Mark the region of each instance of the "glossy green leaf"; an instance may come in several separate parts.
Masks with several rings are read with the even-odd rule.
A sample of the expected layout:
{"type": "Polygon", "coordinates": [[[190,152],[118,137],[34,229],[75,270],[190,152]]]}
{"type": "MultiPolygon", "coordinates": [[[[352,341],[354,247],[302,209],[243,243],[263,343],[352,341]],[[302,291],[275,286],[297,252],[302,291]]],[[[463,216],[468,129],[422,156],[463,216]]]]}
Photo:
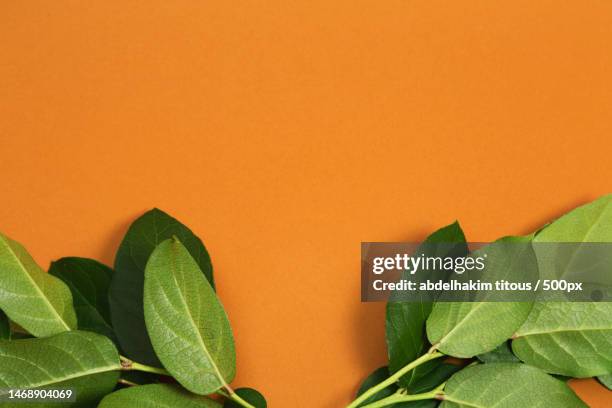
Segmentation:
{"type": "MultiPolygon", "coordinates": [[[[593,303],[549,302],[545,303],[537,302],[525,324],[517,332],[518,338],[511,343],[515,354],[524,362],[541,368],[551,373],[575,377],[588,377],[612,372],[612,302],[593,303]]],[[[573,210],[551,223],[540,231],[534,239],[534,243],[561,242],[612,242],[612,195],[608,195],[573,210]]],[[[547,262],[548,257],[540,256],[541,269],[548,269],[542,263],[547,262]]],[[[537,244],[535,256],[539,255],[537,244]]],[[[574,251],[579,251],[580,247],[576,246],[574,251]]]]}
{"type": "MultiPolygon", "coordinates": [[[[527,317],[532,307],[533,302],[436,302],[426,324],[428,338],[431,343],[436,345],[437,349],[446,354],[457,357],[467,358],[493,350],[510,337],[520,327],[527,317]]],[[[486,251],[488,258],[487,270],[482,273],[488,273],[492,277],[507,277],[510,272],[514,275],[528,257],[523,251],[531,251],[530,246],[512,245],[517,242],[528,242],[529,238],[517,237],[508,237],[499,240],[487,246],[486,251]],[[516,262],[522,262],[517,268],[516,262]]],[[[473,253],[474,257],[486,249],[482,249],[473,253]]]]}
{"type": "Polygon", "coordinates": [[[59,279],[48,274],[40,268],[22,245],[0,234],[0,281],[2,285],[0,292],[0,308],[7,314],[10,319],[37,337],[48,336],[76,328],[76,316],[69,288],[59,279]]]}
{"type": "Polygon", "coordinates": [[[444,400],[439,408],[506,408],[529,407],[582,408],[587,407],[573,392],[566,384],[533,367],[518,363],[491,363],[466,368],[453,375],[444,388],[444,400]]]}
{"type": "Polygon", "coordinates": [[[114,340],[115,336],[110,321],[110,314],[108,302],[108,291],[112,277],[112,269],[92,259],[73,257],[66,257],[52,263],[49,270],[50,274],[57,277],[67,284],[71,291],[79,329],[98,333],[106,336],[114,340]]]}
{"type": "Polygon", "coordinates": [[[516,334],[517,338],[512,343],[513,352],[523,361],[551,373],[581,378],[601,375],[612,372],[612,313],[609,303],[579,302],[575,303],[566,303],[554,302],[542,303],[538,302],[534,307],[529,317],[516,334]]]}
{"type": "Polygon", "coordinates": [[[0,310],[0,339],[10,339],[11,337],[10,322],[8,318],[4,312],[0,310]]]}
{"type": "Polygon", "coordinates": [[[109,293],[112,323],[122,349],[127,356],[141,363],[150,365],[161,366],[154,352],[145,328],[143,304],[144,270],[150,255],[158,244],[174,236],[178,237],[185,246],[200,268],[214,289],[212,266],[208,253],[201,240],[188,228],[177,220],[159,209],[153,209],[135,220],[127,232],[117,252],[114,269],[114,273],[109,293]]]}
{"type": "Polygon", "coordinates": [[[7,341],[0,341],[0,397],[10,389],[20,389],[51,388],[72,389],[76,390],[77,402],[69,406],[90,406],[113,389],[119,376],[120,360],[116,348],[108,338],[94,333],[79,331],[71,331],[44,338],[7,341]]]}
{"type": "MultiPolygon", "coordinates": [[[[386,314],[386,338],[389,361],[389,372],[394,373],[423,354],[429,347],[425,332],[425,323],[434,304],[428,301],[395,301],[391,298],[387,305],[386,314]]],[[[467,255],[468,251],[464,234],[458,222],[456,222],[434,232],[425,240],[425,244],[417,252],[427,256],[456,257],[467,255]],[[437,246],[434,244],[458,244],[456,245],[443,245],[437,246]]],[[[412,383],[422,377],[433,368],[440,364],[440,360],[434,360],[418,367],[400,379],[400,386],[409,388],[412,383]]]]}
{"type": "Polygon", "coordinates": [[[597,378],[601,384],[602,384],[609,389],[612,390],[612,374],[608,374],[606,375],[598,376],[597,378]]]}
{"type": "Polygon", "coordinates": [[[506,362],[519,362],[520,360],[514,355],[508,342],[504,342],[499,346],[495,349],[487,353],[481,354],[476,357],[480,360],[485,363],[506,362]]]}
{"type": "Polygon", "coordinates": [[[455,373],[459,371],[464,367],[461,366],[442,362],[439,366],[436,367],[426,375],[413,383],[408,390],[410,394],[415,394],[424,393],[432,390],[450,378],[455,373]]]}
{"type": "MultiPolygon", "coordinates": [[[[256,408],[267,408],[267,403],[263,395],[256,390],[251,388],[239,388],[234,390],[237,395],[245,401],[251,404],[256,408]]],[[[240,408],[244,406],[232,400],[229,399],[224,402],[223,408],[240,408]]]]}
{"type": "Polygon", "coordinates": [[[165,368],[187,389],[198,394],[209,394],[230,383],[235,376],[235,354],[234,341],[229,321],[224,309],[209,283],[203,275],[198,265],[183,244],[176,237],[160,243],[152,254],[146,266],[144,290],[144,310],[146,326],[155,351],[165,368]]]}
{"type": "Polygon", "coordinates": [[[208,398],[189,393],[179,387],[167,384],[151,384],[147,385],[131,387],[120,390],[106,396],[101,402],[98,408],[126,408],[130,407],[147,408],[221,408],[221,404],[208,398]]]}

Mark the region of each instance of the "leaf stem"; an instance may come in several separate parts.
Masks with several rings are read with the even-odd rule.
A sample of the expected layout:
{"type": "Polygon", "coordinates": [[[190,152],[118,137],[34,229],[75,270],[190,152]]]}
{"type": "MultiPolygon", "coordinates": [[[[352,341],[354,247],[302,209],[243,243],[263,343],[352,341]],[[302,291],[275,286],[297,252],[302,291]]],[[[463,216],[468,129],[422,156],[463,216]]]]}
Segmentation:
{"type": "MultiPolygon", "coordinates": [[[[426,362],[443,356],[444,354],[441,353],[432,348],[430,351],[402,368],[380,383],[366,391],[358,397],[350,404],[345,408],[355,408],[372,396],[394,383],[405,374],[413,369],[426,362]]],[[[420,399],[434,398],[433,397],[426,397],[420,399]]],[[[372,408],[371,404],[366,406],[372,408]]],[[[421,396],[426,394],[417,394],[421,396]]],[[[414,397],[417,395],[413,395],[410,397],[414,397]]]]}
{"type": "Polygon", "coordinates": [[[364,406],[361,408],[380,408],[388,406],[394,404],[404,402],[415,401],[429,399],[434,399],[444,394],[441,390],[445,384],[442,384],[435,389],[431,391],[426,393],[410,395],[411,394],[396,393],[390,396],[380,400],[374,402],[364,406]]]}
{"type": "Polygon", "coordinates": [[[131,360],[123,356],[120,356],[122,370],[127,370],[125,371],[134,370],[146,372],[168,376],[172,376],[164,369],[150,366],[138,363],[131,360]]]}
{"type": "Polygon", "coordinates": [[[118,381],[119,384],[121,384],[129,386],[138,386],[139,384],[133,382],[122,378],[121,377],[118,381]]]}

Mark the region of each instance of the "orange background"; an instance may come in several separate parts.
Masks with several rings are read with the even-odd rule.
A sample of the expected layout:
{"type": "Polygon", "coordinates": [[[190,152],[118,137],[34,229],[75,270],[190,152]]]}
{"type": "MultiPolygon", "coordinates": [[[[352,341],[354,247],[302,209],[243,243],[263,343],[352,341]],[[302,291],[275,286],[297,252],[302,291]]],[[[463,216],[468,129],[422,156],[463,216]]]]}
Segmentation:
{"type": "MultiPolygon", "coordinates": [[[[384,305],[359,302],[359,241],[416,240],[458,217],[471,241],[493,240],[501,235],[527,233],[558,214],[611,190],[612,3],[603,1],[462,1],[127,1],[2,1],[0,5],[0,230],[25,244],[42,265],[67,254],[94,257],[112,265],[115,251],[130,221],[153,205],[173,213],[202,236],[213,258],[219,291],[230,316],[236,335],[239,373],[234,385],[252,385],[264,391],[272,407],[339,407],[348,402],[364,375],[385,362],[384,305]]],[[[594,407],[611,406],[612,394],[590,380],[573,383],[581,396],[594,407]]]]}

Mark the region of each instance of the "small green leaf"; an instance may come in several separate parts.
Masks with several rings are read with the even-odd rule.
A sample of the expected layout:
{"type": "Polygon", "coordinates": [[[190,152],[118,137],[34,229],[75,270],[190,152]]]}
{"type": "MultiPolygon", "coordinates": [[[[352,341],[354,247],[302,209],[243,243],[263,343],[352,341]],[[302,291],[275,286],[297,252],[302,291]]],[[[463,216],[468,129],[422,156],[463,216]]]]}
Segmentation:
{"type": "Polygon", "coordinates": [[[612,374],[608,374],[606,375],[598,376],[597,378],[601,384],[602,384],[607,388],[610,390],[612,390],[612,374]]]}
{"type": "Polygon", "coordinates": [[[66,257],[53,262],[49,270],[50,274],[57,277],[67,284],[72,293],[79,329],[98,333],[115,340],[114,332],[111,326],[108,299],[108,290],[112,276],[112,269],[92,259],[73,257],[66,257]]]}
{"type": "MultiPolygon", "coordinates": [[[[251,388],[239,388],[234,391],[238,396],[255,407],[256,408],[267,408],[267,403],[263,395],[256,390],[251,388]]],[[[242,405],[229,399],[225,401],[223,408],[242,408],[242,405]]]]}
{"type": "Polygon", "coordinates": [[[451,377],[444,389],[444,400],[439,408],[501,408],[534,407],[586,408],[585,404],[580,400],[566,384],[550,376],[534,367],[518,363],[491,363],[469,367],[460,371],[451,377]]]}
{"type": "Polygon", "coordinates": [[[98,334],[80,331],[71,331],[44,338],[5,341],[0,341],[0,395],[5,395],[9,389],[27,389],[46,388],[75,389],[77,400],[71,407],[90,406],[115,387],[121,367],[119,356],[112,342],[107,338],[98,334]]]}
{"type": "Polygon", "coordinates": [[[156,353],[166,369],[187,389],[198,394],[210,394],[231,382],[235,374],[235,354],[234,341],[229,321],[226,314],[213,289],[203,275],[199,266],[182,243],[176,237],[160,243],[152,254],[146,266],[144,289],[144,312],[147,329],[156,353]]]}
{"type": "Polygon", "coordinates": [[[201,240],[188,228],[177,220],[159,209],[153,209],[135,220],[127,232],[119,248],[116,257],[113,277],[109,291],[109,295],[112,323],[122,349],[127,356],[141,363],[157,366],[161,365],[154,352],[146,330],[143,308],[143,298],[144,270],[150,255],[158,244],[174,236],[178,237],[185,246],[214,289],[212,266],[209,255],[201,240]]]}
{"type": "Polygon", "coordinates": [[[0,339],[11,339],[10,322],[8,318],[4,312],[0,310],[0,339]]]}
{"type": "Polygon", "coordinates": [[[0,234],[0,281],[2,285],[0,292],[0,308],[7,314],[10,319],[37,337],[44,337],[70,330],[76,328],[76,316],[73,306],[72,296],[68,287],[59,279],[46,273],[40,268],[22,245],[0,234]]]}
{"type": "MultiPolygon", "coordinates": [[[[437,349],[446,354],[462,358],[467,358],[493,350],[510,337],[526,319],[534,302],[437,302],[434,307],[427,321],[427,334],[431,343],[436,345],[437,349]]],[[[531,251],[530,246],[526,245],[514,245],[518,242],[528,242],[530,238],[518,237],[508,237],[499,240],[474,253],[475,257],[482,251],[486,251],[488,257],[487,268],[483,273],[491,274],[486,278],[492,281],[494,276],[504,277],[522,267],[525,260],[531,258],[523,251],[531,251]],[[520,267],[514,264],[520,262],[520,267]]]]}
{"type": "Polygon", "coordinates": [[[519,362],[520,360],[514,355],[508,342],[504,342],[499,346],[495,349],[487,353],[481,354],[476,357],[481,361],[485,363],[504,362],[519,362]]]}
{"type": "MultiPolygon", "coordinates": [[[[386,338],[389,360],[389,373],[394,373],[423,354],[429,347],[425,333],[425,323],[431,311],[433,304],[428,301],[395,301],[391,298],[387,305],[386,314],[386,338]]],[[[468,251],[464,234],[458,222],[456,222],[436,231],[427,238],[417,252],[429,256],[452,257],[466,256],[468,251]]],[[[440,360],[434,360],[416,368],[399,380],[400,386],[409,388],[412,383],[422,377],[435,367],[440,364],[440,360]]]]}
{"type": "Polygon", "coordinates": [[[106,396],[97,407],[100,408],[126,408],[130,407],[147,408],[221,408],[221,404],[208,398],[191,394],[179,387],[167,384],[149,384],[151,385],[136,386],[123,389],[115,392],[106,396]]]}
{"type": "MultiPolygon", "coordinates": [[[[537,302],[527,320],[517,333],[519,337],[512,342],[513,352],[523,361],[551,373],[575,377],[590,377],[612,372],[612,302],[545,302],[537,302]]],[[[539,249],[538,243],[569,242],[573,243],[612,242],[612,195],[607,195],[571,211],[540,230],[534,240],[536,253],[541,270],[551,270],[550,261],[555,262],[558,257],[545,256],[539,249]]],[[[580,257],[580,245],[573,245],[574,253],[558,255],[564,257],[580,257]]]]}

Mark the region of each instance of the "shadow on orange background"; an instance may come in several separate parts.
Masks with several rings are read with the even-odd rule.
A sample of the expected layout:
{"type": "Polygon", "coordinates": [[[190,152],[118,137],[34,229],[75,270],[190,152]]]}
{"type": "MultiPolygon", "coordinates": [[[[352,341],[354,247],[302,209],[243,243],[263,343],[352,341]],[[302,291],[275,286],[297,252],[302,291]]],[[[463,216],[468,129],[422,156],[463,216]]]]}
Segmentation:
{"type": "MultiPolygon", "coordinates": [[[[238,355],[237,386],[253,386],[264,391],[272,407],[339,407],[348,402],[364,375],[385,362],[384,305],[359,303],[359,242],[417,240],[436,228],[459,218],[471,241],[488,241],[503,235],[529,232],[560,213],[611,190],[612,4],[601,2],[512,2],[370,1],[248,2],[144,1],[124,2],[4,2],[0,7],[0,169],[1,181],[0,230],[25,244],[42,264],[65,255],[91,256],[112,264],[116,247],[132,218],[155,205],[176,215],[202,236],[212,255],[219,291],[234,326],[238,355]]],[[[611,393],[589,379],[571,383],[592,408],[611,406],[611,393]]]]}

